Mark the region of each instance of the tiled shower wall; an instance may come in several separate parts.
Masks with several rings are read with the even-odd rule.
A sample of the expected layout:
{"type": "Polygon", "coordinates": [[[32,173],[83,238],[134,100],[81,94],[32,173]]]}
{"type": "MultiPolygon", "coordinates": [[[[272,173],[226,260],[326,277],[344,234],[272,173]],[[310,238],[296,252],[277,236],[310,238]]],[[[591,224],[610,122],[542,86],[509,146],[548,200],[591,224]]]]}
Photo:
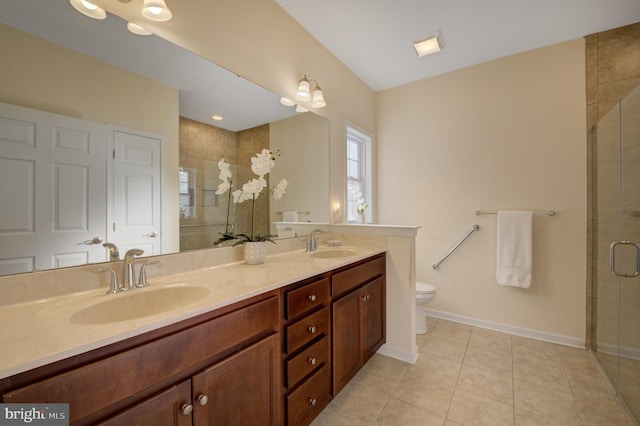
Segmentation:
{"type": "MultiPolygon", "coordinates": [[[[225,231],[228,201],[227,194],[218,197],[215,193],[220,182],[219,175],[218,161],[222,159],[231,164],[234,182],[239,187],[254,176],[250,168],[250,158],[269,145],[269,124],[237,132],[230,131],[182,117],[180,116],[179,167],[190,174],[189,190],[191,202],[176,207],[181,209],[180,222],[180,251],[208,248],[220,237],[220,233],[225,231]]],[[[268,229],[268,197],[261,197],[256,204],[256,211],[267,213],[257,215],[260,234],[265,234],[268,229]]],[[[251,202],[239,205],[237,217],[238,232],[246,232],[250,223],[251,202]]]]}
{"type": "Polygon", "coordinates": [[[591,347],[595,341],[596,329],[595,311],[597,299],[597,192],[596,141],[594,126],[608,111],[640,83],[640,23],[630,25],[594,34],[585,37],[586,43],[587,144],[588,209],[587,250],[587,346],[591,347]]]}

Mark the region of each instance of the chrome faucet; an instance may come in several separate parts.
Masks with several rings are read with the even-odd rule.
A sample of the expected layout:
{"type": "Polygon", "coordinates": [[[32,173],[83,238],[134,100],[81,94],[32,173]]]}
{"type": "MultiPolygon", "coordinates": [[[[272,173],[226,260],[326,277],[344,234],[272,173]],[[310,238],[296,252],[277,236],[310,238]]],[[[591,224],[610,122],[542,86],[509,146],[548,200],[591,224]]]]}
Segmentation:
{"type": "Polygon", "coordinates": [[[307,250],[308,252],[312,252],[316,250],[317,248],[317,244],[316,233],[322,233],[322,230],[318,229],[314,229],[310,234],[308,241],[307,250]]]}
{"type": "Polygon", "coordinates": [[[120,259],[119,251],[116,245],[112,243],[103,243],[103,247],[107,248],[109,253],[109,260],[112,261],[119,261],[120,259]]]}
{"type": "Polygon", "coordinates": [[[129,290],[135,288],[135,272],[134,257],[142,255],[144,251],[140,249],[132,249],[127,251],[124,257],[123,262],[122,285],[123,288],[129,290]]]}

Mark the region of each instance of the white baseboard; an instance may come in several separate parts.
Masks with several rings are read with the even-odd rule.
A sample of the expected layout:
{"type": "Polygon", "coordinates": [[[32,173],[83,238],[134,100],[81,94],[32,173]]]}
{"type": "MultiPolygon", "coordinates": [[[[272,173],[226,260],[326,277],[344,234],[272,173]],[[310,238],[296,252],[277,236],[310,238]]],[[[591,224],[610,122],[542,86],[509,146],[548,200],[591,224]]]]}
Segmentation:
{"type": "Polygon", "coordinates": [[[520,327],[488,321],[430,309],[426,309],[427,315],[437,318],[451,321],[482,328],[506,333],[514,335],[552,343],[585,349],[586,345],[584,340],[578,338],[551,333],[520,327]]]}
{"type": "Polygon", "coordinates": [[[417,361],[419,354],[417,350],[413,353],[395,348],[390,346],[386,344],[384,344],[378,349],[377,353],[409,363],[413,364],[417,361]]]}
{"type": "Polygon", "coordinates": [[[640,362],[640,349],[635,348],[623,347],[618,348],[617,346],[610,344],[598,343],[597,348],[597,352],[605,353],[606,354],[615,356],[619,356],[623,358],[635,360],[640,362]]]}

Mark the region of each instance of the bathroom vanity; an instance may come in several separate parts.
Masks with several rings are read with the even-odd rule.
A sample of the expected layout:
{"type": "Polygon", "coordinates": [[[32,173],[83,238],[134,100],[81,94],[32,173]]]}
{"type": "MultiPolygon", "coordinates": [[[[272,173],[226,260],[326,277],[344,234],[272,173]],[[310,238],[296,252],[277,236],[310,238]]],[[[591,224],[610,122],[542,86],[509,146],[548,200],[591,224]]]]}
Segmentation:
{"type": "MultiPolygon", "coordinates": [[[[4,403],[70,403],[70,423],[79,425],[92,424],[128,425],[133,424],[256,424],[306,424],[310,423],[385,341],[385,252],[378,250],[346,260],[309,260],[308,253],[275,256],[272,265],[267,262],[266,267],[241,265],[196,272],[181,278],[181,283],[192,281],[209,287],[212,294],[222,287],[216,303],[209,310],[198,308],[189,317],[162,318],[157,328],[141,319],[126,321],[132,326],[150,330],[140,333],[123,332],[122,325],[92,324],[84,317],[85,324],[52,326],[52,332],[68,327],[70,333],[99,334],[112,327],[118,335],[109,344],[96,347],[78,342],[79,348],[73,356],[51,355],[58,360],[32,368],[16,367],[21,371],[0,379],[0,392],[4,403]],[[279,276],[275,281],[259,284],[239,292],[249,296],[228,298],[229,285],[243,286],[236,279],[262,276],[265,281],[268,274],[279,276]],[[230,278],[216,286],[214,282],[226,275],[230,278]],[[201,284],[206,276],[211,282],[201,284]]],[[[57,306],[36,307],[35,318],[64,308],[57,306]]]]}

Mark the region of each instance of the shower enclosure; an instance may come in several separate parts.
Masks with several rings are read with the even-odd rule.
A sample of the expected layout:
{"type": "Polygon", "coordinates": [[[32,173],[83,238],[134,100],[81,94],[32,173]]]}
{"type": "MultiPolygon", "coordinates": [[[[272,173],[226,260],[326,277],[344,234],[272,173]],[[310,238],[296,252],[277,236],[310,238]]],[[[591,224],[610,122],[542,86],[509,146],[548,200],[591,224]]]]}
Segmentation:
{"type": "Polygon", "coordinates": [[[599,120],[594,130],[597,141],[597,195],[597,292],[595,354],[620,395],[636,419],[640,420],[640,86],[638,86],[603,117],[599,120]]]}

